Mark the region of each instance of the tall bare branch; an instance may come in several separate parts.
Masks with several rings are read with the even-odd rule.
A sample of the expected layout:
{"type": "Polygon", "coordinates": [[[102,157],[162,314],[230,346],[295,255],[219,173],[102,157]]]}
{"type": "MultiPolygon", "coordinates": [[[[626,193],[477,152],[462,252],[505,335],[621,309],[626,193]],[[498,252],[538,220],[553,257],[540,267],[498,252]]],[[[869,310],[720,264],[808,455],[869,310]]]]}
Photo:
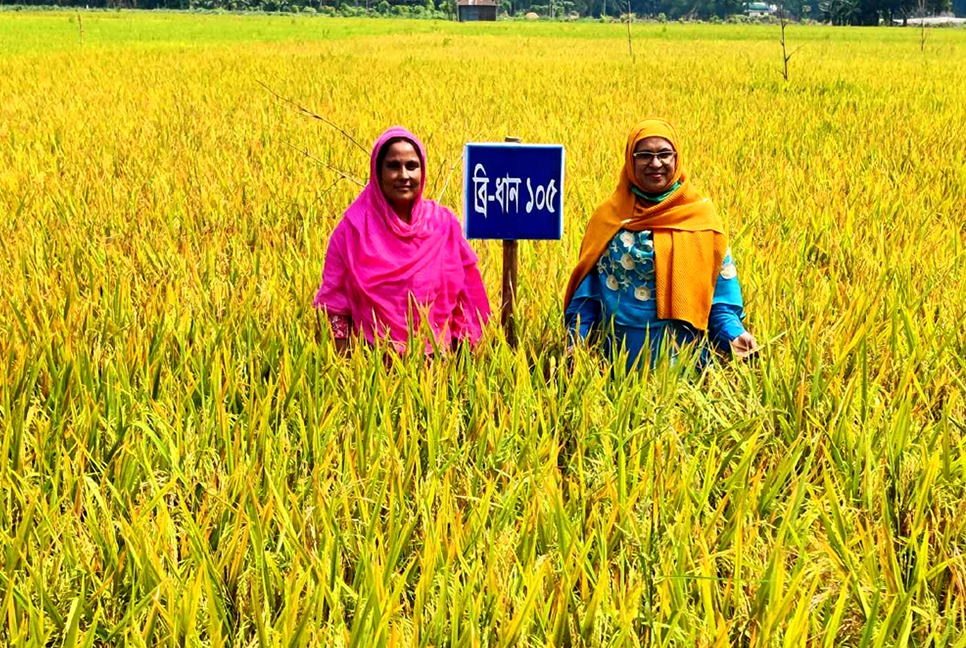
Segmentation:
{"type": "Polygon", "coordinates": [[[926,39],[925,24],[926,0],[918,0],[918,8],[920,15],[920,51],[924,53],[924,47],[926,39]]]}
{"type": "Polygon", "coordinates": [[[632,59],[634,55],[632,47],[631,28],[631,21],[632,17],[631,10],[631,4],[630,0],[627,0],[627,34],[629,53],[632,59]]]}
{"type": "Polygon", "coordinates": [[[361,180],[325,162],[313,155],[306,149],[297,146],[288,141],[284,141],[287,145],[314,161],[339,175],[343,178],[363,187],[366,185],[361,180]]]}
{"type": "Polygon", "coordinates": [[[267,91],[278,99],[286,103],[295,109],[301,114],[320,121],[338,131],[360,150],[361,150],[366,157],[370,155],[369,151],[363,146],[342,127],[306,108],[293,100],[279,94],[262,81],[256,79],[256,82],[260,85],[267,91]]]}

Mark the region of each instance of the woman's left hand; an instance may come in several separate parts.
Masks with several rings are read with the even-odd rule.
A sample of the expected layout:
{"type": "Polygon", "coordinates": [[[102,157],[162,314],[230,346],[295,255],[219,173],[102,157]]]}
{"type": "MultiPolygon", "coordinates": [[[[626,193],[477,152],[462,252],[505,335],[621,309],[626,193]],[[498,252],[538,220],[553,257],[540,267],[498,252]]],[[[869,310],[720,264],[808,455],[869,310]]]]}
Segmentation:
{"type": "Polygon", "coordinates": [[[732,354],[737,357],[743,359],[748,359],[756,355],[761,350],[753,335],[746,331],[732,340],[730,343],[732,354]]]}

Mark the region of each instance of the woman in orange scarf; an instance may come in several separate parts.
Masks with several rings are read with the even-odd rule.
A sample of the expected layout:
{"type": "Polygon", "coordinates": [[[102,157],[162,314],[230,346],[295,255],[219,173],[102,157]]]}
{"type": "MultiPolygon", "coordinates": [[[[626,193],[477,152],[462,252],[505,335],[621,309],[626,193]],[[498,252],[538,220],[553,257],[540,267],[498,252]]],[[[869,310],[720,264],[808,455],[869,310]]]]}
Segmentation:
{"type": "MultiPolygon", "coordinates": [[[[648,344],[647,356],[652,367],[666,343],[673,349],[707,336],[714,346],[744,358],[758,351],[757,342],[742,326],[744,315],[741,291],[724,226],[711,201],[697,192],[685,172],[680,140],[674,127],[666,119],[650,118],[637,123],[628,136],[623,167],[615,193],[594,211],[582,242],[579,261],[568,283],[564,304],[566,323],[573,339],[585,339],[594,328],[604,327],[608,347],[613,351],[623,348],[628,352],[628,370],[638,365],[648,344]]],[[[705,362],[709,354],[705,346],[701,351],[705,362]]]]}

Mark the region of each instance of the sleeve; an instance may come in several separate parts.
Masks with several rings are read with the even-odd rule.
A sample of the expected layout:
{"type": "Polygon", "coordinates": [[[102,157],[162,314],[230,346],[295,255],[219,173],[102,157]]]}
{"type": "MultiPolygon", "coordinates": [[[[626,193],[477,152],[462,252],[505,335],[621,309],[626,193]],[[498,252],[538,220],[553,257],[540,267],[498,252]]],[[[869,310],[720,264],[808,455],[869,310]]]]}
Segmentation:
{"type": "Polygon", "coordinates": [[[347,289],[347,268],[345,262],[345,233],[340,223],[333,232],[328,244],[322,277],[321,285],[313,301],[313,307],[325,311],[329,317],[333,315],[349,316],[351,312],[347,289]]]}
{"type": "Polygon", "coordinates": [[[745,330],[742,323],[743,312],[740,307],[722,303],[713,303],[709,317],[708,334],[713,344],[724,351],[730,349],[730,342],[742,334],[745,330]]]}
{"type": "Polygon", "coordinates": [[[572,341],[585,339],[601,318],[600,284],[598,275],[595,271],[591,271],[578,286],[565,311],[565,323],[572,341]]]}
{"type": "Polygon", "coordinates": [[[742,323],[745,315],[743,307],[743,300],[735,263],[730,248],[723,261],[716,283],[713,303],[709,317],[708,330],[709,337],[713,344],[723,350],[730,350],[730,342],[743,333],[745,329],[742,323]]]}

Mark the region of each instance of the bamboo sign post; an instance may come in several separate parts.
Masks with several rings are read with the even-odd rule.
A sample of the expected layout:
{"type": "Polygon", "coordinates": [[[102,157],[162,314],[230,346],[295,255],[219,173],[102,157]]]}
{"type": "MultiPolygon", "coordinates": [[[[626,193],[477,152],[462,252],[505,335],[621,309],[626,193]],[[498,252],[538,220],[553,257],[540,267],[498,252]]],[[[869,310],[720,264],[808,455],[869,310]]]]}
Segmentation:
{"type": "Polygon", "coordinates": [[[464,194],[465,234],[468,239],[503,240],[503,264],[501,321],[508,344],[516,345],[514,307],[518,284],[518,240],[558,240],[562,238],[565,152],[561,145],[521,144],[518,138],[508,138],[502,143],[467,143],[464,152],[464,194]]]}
{"type": "Polygon", "coordinates": [[[514,240],[503,240],[503,271],[501,301],[501,324],[505,332],[506,339],[511,346],[516,346],[516,333],[514,313],[514,306],[518,276],[518,242],[514,240]]]}

